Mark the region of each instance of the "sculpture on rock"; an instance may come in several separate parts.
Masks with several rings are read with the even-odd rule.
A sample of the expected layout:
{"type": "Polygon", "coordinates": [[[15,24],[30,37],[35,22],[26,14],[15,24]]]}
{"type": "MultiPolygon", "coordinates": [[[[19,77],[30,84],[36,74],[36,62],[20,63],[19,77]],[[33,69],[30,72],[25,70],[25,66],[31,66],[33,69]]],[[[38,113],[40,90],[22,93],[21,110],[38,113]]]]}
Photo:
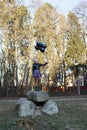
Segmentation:
{"type": "MultiPolygon", "coordinates": [[[[33,79],[34,85],[34,89],[37,91],[41,90],[40,85],[41,78],[41,74],[40,70],[41,66],[44,66],[48,64],[48,62],[42,63],[44,64],[40,63],[39,62],[37,59],[37,57],[35,58],[34,58],[33,62],[34,60],[32,68],[33,79]]],[[[40,42],[36,42],[35,50],[36,48],[36,50],[40,50],[43,54],[44,53],[47,46],[46,45],[46,44],[40,42]]]]}

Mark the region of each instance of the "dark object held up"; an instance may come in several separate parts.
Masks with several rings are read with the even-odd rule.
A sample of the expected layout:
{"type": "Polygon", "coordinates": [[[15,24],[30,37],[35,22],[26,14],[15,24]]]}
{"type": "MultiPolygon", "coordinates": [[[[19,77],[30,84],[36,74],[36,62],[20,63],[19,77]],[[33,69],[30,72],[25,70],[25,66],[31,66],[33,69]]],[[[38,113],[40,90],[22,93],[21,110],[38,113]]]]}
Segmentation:
{"type": "Polygon", "coordinates": [[[47,47],[45,43],[40,42],[36,42],[36,44],[35,49],[38,50],[40,50],[43,54],[45,51],[46,47],[47,47]]]}

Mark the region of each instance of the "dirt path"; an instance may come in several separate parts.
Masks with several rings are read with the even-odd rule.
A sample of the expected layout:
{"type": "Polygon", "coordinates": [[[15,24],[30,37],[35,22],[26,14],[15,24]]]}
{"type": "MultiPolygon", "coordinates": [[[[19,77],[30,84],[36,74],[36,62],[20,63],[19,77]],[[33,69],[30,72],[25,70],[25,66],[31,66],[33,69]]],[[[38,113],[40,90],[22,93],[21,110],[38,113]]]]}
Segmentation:
{"type": "Polygon", "coordinates": [[[52,97],[51,99],[55,101],[68,101],[81,100],[87,100],[87,95],[83,96],[71,96],[59,97],[52,97]]]}
{"type": "MultiPolygon", "coordinates": [[[[63,96],[55,97],[51,97],[49,98],[55,101],[67,101],[80,100],[87,100],[87,95],[82,95],[80,96],[65,96],[61,97],[63,96]]],[[[15,102],[20,98],[0,98],[0,102],[15,102]]]]}

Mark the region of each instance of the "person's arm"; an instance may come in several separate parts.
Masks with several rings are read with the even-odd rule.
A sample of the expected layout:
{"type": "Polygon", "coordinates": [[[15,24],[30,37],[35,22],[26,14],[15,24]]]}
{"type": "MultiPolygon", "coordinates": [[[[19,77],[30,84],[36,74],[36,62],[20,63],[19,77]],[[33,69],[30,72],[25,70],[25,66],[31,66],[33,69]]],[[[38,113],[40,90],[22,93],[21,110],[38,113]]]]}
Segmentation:
{"type": "Polygon", "coordinates": [[[48,64],[48,62],[47,62],[43,64],[41,64],[39,63],[40,66],[44,66],[48,64]]]}

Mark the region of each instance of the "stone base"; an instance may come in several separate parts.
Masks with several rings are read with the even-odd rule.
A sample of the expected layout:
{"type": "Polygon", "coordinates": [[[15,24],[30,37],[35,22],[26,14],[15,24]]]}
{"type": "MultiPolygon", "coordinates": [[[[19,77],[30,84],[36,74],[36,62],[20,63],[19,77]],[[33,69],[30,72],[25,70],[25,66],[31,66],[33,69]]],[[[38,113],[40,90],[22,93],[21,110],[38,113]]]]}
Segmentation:
{"type": "MultiPolygon", "coordinates": [[[[22,97],[22,101],[20,98],[18,102],[20,104],[16,104],[20,106],[19,107],[18,111],[16,111],[18,116],[19,114],[19,117],[24,117],[31,116],[29,117],[33,116],[33,117],[38,115],[42,115],[40,114],[44,113],[51,115],[56,114],[59,112],[58,109],[57,103],[55,101],[49,100],[48,101],[43,103],[43,105],[41,104],[40,103],[38,107],[35,103],[35,102],[27,100],[28,99],[25,100],[24,98],[24,101],[22,97]],[[21,101],[23,102],[20,102],[21,101]]],[[[41,102],[36,102],[39,103],[41,102]]]]}
{"type": "Polygon", "coordinates": [[[28,91],[25,96],[28,98],[26,99],[36,102],[45,102],[49,100],[49,96],[47,92],[41,91],[40,90],[38,91],[32,90],[34,91],[28,91]]]}

